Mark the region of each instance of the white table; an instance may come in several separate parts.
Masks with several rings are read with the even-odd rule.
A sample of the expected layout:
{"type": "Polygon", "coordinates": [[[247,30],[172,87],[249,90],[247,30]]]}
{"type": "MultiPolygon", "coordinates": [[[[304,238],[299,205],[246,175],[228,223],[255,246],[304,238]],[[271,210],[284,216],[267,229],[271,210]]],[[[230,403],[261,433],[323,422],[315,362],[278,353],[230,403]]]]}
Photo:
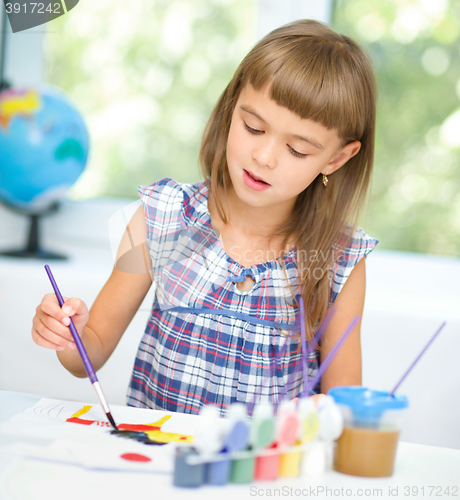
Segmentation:
{"type": "MultiPolygon", "coordinates": [[[[268,497],[303,498],[340,498],[344,497],[385,498],[453,498],[460,497],[460,450],[400,442],[398,449],[394,475],[388,478],[361,478],[330,471],[313,477],[305,476],[290,480],[281,479],[271,482],[256,482],[246,485],[229,484],[223,487],[204,486],[197,489],[182,489],[173,487],[171,475],[86,470],[79,467],[46,462],[15,455],[15,450],[28,439],[26,435],[7,436],[0,434],[0,500],[56,500],[90,500],[94,499],[113,500],[133,498],[153,499],[198,498],[238,499],[268,497]],[[69,485],[69,476],[73,479],[69,485]]],[[[37,403],[41,396],[0,390],[0,423],[37,403]]]]}

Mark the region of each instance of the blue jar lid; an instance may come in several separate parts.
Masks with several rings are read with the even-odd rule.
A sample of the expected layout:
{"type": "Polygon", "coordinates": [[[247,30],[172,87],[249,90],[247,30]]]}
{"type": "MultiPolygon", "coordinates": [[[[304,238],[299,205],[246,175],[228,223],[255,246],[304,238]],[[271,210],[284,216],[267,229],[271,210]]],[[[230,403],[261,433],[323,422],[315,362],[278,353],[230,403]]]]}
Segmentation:
{"type": "Polygon", "coordinates": [[[349,407],[352,411],[355,423],[373,425],[377,424],[381,416],[385,411],[392,410],[401,410],[408,407],[408,401],[406,396],[398,395],[394,395],[388,397],[389,392],[372,390],[361,386],[345,386],[332,388],[328,391],[328,395],[332,396],[337,404],[343,405],[349,407]]]}
{"type": "Polygon", "coordinates": [[[402,409],[408,407],[408,401],[406,397],[401,395],[395,395],[388,397],[389,392],[381,391],[371,390],[361,386],[344,386],[342,387],[336,387],[332,388],[328,391],[328,395],[331,395],[338,404],[342,404],[348,406],[352,409],[374,409],[377,411],[382,411],[396,409],[402,409]]]}

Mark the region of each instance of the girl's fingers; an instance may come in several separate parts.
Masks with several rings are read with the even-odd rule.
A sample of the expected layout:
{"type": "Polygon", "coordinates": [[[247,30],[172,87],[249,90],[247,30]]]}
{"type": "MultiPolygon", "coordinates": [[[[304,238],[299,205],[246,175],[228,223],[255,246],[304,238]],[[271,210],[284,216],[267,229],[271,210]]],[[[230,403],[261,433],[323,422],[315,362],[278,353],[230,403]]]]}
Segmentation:
{"type": "Polygon", "coordinates": [[[63,310],[60,306],[55,295],[51,293],[44,296],[41,303],[36,310],[36,314],[33,320],[32,338],[38,345],[50,349],[56,350],[75,349],[75,344],[69,328],[71,316],[77,328],[83,328],[88,319],[88,311],[85,303],[76,298],[64,298],[65,301],[64,306],[70,308],[70,310],[63,310]]]}
{"type": "Polygon", "coordinates": [[[71,298],[63,297],[65,301],[62,308],[59,305],[55,296],[50,294],[50,295],[45,296],[37,310],[38,315],[42,312],[49,316],[54,318],[65,326],[70,325],[70,318],[72,318],[77,329],[82,329],[88,320],[89,314],[86,304],[81,300],[75,297],[71,298]]]}
{"type": "Polygon", "coordinates": [[[39,306],[37,307],[36,312],[39,316],[43,313],[48,316],[56,319],[57,321],[61,322],[68,316],[61,308],[54,294],[47,294],[44,298],[39,306]]]}
{"type": "MultiPolygon", "coordinates": [[[[47,324],[39,318],[34,318],[32,335],[35,341],[44,341],[53,346],[61,347],[61,349],[75,349],[75,344],[68,328],[66,328],[58,322],[52,318],[47,318],[47,324]],[[54,326],[50,327],[50,322],[54,326]],[[64,332],[60,329],[64,328],[64,332]]],[[[56,348],[54,347],[50,347],[48,344],[48,348],[56,348]]]]}
{"type": "Polygon", "coordinates": [[[65,335],[70,336],[70,332],[67,327],[70,325],[70,318],[72,316],[78,328],[80,321],[78,316],[73,313],[73,306],[71,312],[67,308],[70,306],[66,306],[62,309],[59,305],[55,297],[56,296],[48,297],[46,295],[41,304],[36,308],[36,315],[52,330],[65,335]],[[51,319],[55,320],[57,323],[52,324],[51,319]],[[61,327],[64,326],[65,330],[61,327]]]}
{"type": "Polygon", "coordinates": [[[82,300],[75,297],[71,297],[73,298],[65,298],[63,309],[67,314],[71,315],[76,314],[80,315],[84,314],[88,311],[86,305],[82,300]]]}
{"type": "Polygon", "coordinates": [[[64,317],[62,321],[60,321],[55,318],[45,314],[38,316],[37,329],[39,332],[41,327],[40,322],[46,328],[53,333],[58,335],[69,341],[74,340],[68,327],[70,321],[68,317],[64,317]]]}
{"type": "Polygon", "coordinates": [[[32,333],[33,339],[34,341],[38,346],[57,351],[61,351],[64,350],[64,347],[54,344],[51,342],[45,339],[35,330],[32,333]]]}

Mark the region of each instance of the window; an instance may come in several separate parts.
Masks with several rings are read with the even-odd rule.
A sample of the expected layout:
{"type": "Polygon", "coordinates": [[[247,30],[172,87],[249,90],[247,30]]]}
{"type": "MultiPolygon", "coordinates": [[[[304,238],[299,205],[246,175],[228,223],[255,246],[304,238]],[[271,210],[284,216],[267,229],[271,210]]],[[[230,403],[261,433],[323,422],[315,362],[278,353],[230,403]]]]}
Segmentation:
{"type": "Polygon", "coordinates": [[[440,254],[459,255],[460,241],[460,92],[460,53],[459,49],[460,19],[459,3],[452,0],[387,0],[380,2],[369,2],[362,0],[339,0],[335,4],[332,27],[358,41],[367,48],[375,64],[379,87],[379,101],[375,168],[370,209],[366,225],[370,233],[382,240],[380,247],[440,254]]]}
{"type": "MultiPolygon", "coordinates": [[[[257,13],[278,8],[277,0],[162,0],[133,2],[127,9],[125,2],[106,0],[81,4],[70,15],[54,20],[55,32],[46,37],[47,80],[65,90],[85,115],[93,139],[89,167],[73,190],[73,197],[83,198],[101,195],[136,197],[136,184],[148,184],[162,177],[172,177],[185,183],[199,179],[198,153],[201,134],[210,112],[239,62],[256,40],[257,13]]],[[[381,241],[380,248],[453,255],[458,255],[460,246],[460,103],[460,10],[455,0],[386,0],[378,3],[361,0],[335,0],[331,25],[334,29],[350,36],[366,47],[375,64],[379,86],[378,120],[375,167],[370,208],[363,226],[381,241]]],[[[290,0],[291,18],[306,16],[308,1],[290,0]]],[[[275,15],[279,23],[287,21],[275,15]]]]}
{"type": "Polygon", "coordinates": [[[182,182],[191,182],[199,179],[198,154],[201,134],[213,106],[233,74],[236,66],[255,40],[256,18],[256,0],[197,0],[192,2],[177,0],[136,1],[130,3],[114,0],[83,3],[71,13],[52,22],[56,33],[50,33],[45,41],[47,81],[60,87],[66,92],[85,116],[92,140],[89,165],[72,192],[74,197],[83,198],[101,195],[137,197],[137,185],[151,183],[163,177],[171,177],[182,182]]]}

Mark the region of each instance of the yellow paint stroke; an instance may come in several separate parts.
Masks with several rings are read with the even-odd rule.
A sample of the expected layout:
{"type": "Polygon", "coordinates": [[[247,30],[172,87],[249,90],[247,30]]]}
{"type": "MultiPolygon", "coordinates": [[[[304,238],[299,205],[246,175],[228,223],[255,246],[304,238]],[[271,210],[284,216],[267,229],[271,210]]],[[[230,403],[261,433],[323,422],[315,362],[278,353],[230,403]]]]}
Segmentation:
{"type": "Polygon", "coordinates": [[[194,441],[194,437],[189,435],[185,435],[174,433],[165,432],[160,430],[155,430],[151,431],[143,431],[148,435],[149,439],[159,442],[164,443],[177,442],[186,443],[190,443],[194,441]]]}
{"type": "Polygon", "coordinates": [[[161,419],[154,423],[145,424],[145,425],[161,427],[163,424],[171,418],[171,415],[167,415],[161,418],[161,419]]]}
{"type": "MultiPolygon", "coordinates": [[[[161,428],[171,417],[171,415],[165,415],[157,421],[152,423],[141,424],[141,425],[154,427],[151,431],[147,430],[142,430],[151,440],[163,443],[177,442],[186,443],[190,443],[194,441],[193,436],[188,435],[162,431],[161,428]]],[[[90,404],[82,408],[73,414],[71,418],[78,418],[88,412],[92,407],[90,404]]],[[[91,422],[83,419],[79,423],[91,422]]],[[[119,427],[124,425],[128,426],[131,424],[118,424],[119,427]]],[[[102,423],[100,422],[94,421],[94,423],[102,423]]]]}
{"type": "Polygon", "coordinates": [[[74,414],[73,413],[72,418],[77,418],[84,414],[88,412],[92,407],[91,405],[86,405],[88,406],[85,406],[74,414]]]}

